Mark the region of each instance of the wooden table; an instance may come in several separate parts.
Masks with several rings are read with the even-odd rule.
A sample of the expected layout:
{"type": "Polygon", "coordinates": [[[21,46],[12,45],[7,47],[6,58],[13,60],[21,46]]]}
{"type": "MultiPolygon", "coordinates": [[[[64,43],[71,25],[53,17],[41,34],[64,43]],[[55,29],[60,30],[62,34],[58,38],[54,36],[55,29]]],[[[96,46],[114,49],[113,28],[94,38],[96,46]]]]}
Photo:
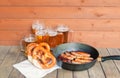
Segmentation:
{"type": "MultiPolygon", "coordinates": [[[[53,72],[52,72],[44,77],[45,78],[120,78],[120,61],[112,60],[108,60],[110,61],[100,62],[96,62],[96,64],[91,68],[87,70],[83,71],[70,71],[62,69],[57,70],[53,72]]],[[[0,78],[25,78],[19,71],[14,68],[13,67],[12,65],[20,62],[26,59],[23,54],[23,53],[20,52],[19,46],[0,46],[0,78]]],[[[102,49],[98,49],[99,52],[101,56],[116,55],[120,55],[120,49],[104,48],[100,48],[102,49]]]]}

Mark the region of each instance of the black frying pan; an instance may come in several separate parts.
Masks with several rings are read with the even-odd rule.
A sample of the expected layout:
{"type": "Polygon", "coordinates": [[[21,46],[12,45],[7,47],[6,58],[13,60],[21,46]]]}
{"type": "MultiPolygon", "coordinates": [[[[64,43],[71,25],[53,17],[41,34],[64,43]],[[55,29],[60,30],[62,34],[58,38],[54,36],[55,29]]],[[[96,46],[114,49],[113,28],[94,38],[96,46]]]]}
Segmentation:
{"type": "MultiPolygon", "coordinates": [[[[99,56],[99,54],[97,50],[93,47],[92,46],[80,43],[64,43],[66,44],[62,44],[53,49],[53,53],[56,58],[57,58],[58,64],[60,66],[65,69],[75,71],[79,71],[88,69],[94,65],[97,60],[97,59],[99,56]],[[63,62],[60,60],[58,60],[58,56],[62,53],[67,52],[65,51],[69,52],[74,51],[82,51],[90,54],[93,59],[94,57],[94,60],[92,62],[83,64],[73,64],[65,62],[63,62]]],[[[112,60],[120,60],[120,55],[114,55],[116,56],[111,56],[101,57],[101,61],[112,60]]]]}

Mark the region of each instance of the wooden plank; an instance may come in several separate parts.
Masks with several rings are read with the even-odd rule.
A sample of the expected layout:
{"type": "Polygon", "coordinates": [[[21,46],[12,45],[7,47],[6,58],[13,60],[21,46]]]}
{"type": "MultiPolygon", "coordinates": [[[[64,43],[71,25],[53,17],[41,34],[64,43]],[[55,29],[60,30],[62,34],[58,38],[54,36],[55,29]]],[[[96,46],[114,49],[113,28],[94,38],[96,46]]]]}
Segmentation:
{"type": "MultiPolygon", "coordinates": [[[[40,23],[44,23],[46,27],[47,26],[50,26],[55,27],[60,24],[64,24],[68,26],[71,30],[78,31],[84,31],[82,30],[87,31],[120,31],[120,25],[119,27],[120,23],[120,19],[97,19],[99,20],[95,19],[38,19],[40,23]]],[[[6,31],[4,30],[11,31],[16,31],[14,30],[23,31],[30,31],[31,29],[32,23],[37,19],[0,19],[0,31],[6,31]]]]}
{"type": "MultiPolygon", "coordinates": [[[[101,64],[105,74],[106,78],[119,78],[120,76],[119,72],[116,67],[116,66],[112,60],[110,60],[108,61],[102,62],[101,64]]],[[[103,56],[109,56],[109,54],[107,50],[108,49],[100,49],[100,55],[103,56]]]]}
{"type": "MultiPolygon", "coordinates": [[[[89,41],[87,40],[89,37],[89,40],[98,41],[102,41],[105,40],[110,42],[111,41],[115,42],[113,40],[119,41],[120,37],[119,34],[120,36],[120,32],[111,31],[105,32],[107,31],[73,31],[75,32],[70,32],[72,33],[68,36],[72,39],[69,40],[78,41],[84,41],[82,42],[87,41],[89,41]],[[71,34],[73,37],[74,38],[71,38],[71,34]],[[107,39],[110,38],[110,40],[107,39]]],[[[4,41],[11,40],[19,40],[23,38],[23,36],[28,35],[26,34],[30,34],[30,32],[29,31],[25,31],[19,32],[21,31],[0,31],[0,35],[3,37],[0,38],[1,42],[3,39],[4,41]]]]}
{"type": "Polygon", "coordinates": [[[2,62],[2,60],[0,60],[0,65],[2,62]]]}
{"type": "Polygon", "coordinates": [[[30,34],[30,31],[21,31],[23,32],[19,31],[0,31],[1,38],[0,39],[1,40],[7,41],[8,40],[14,40],[12,41],[17,40],[18,40],[22,39],[25,35],[30,34]]]}
{"type": "Polygon", "coordinates": [[[73,74],[73,78],[89,78],[88,73],[88,71],[86,70],[82,71],[74,71],[73,74]]]}
{"type": "Polygon", "coordinates": [[[0,3],[1,6],[37,6],[35,5],[40,6],[46,6],[44,5],[51,6],[66,6],[64,5],[69,6],[120,6],[120,4],[119,0],[108,0],[110,1],[106,0],[96,0],[98,1],[94,0],[51,0],[53,1],[49,0],[31,0],[33,1],[29,0],[22,0],[18,1],[14,0],[1,0],[0,3]]]}
{"type": "Polygon", "coordinates": [[[7,54],[10,48],[10,46],[0,46],[0,60],[3,61],[7,54]]]}
{"type": "Polygon", "coordinates": [[[51,19],[50,18],[58,19],[56,18],[65,19],[67,18],[72,19],[77,18],[75,19],[82,18],[96,18],[96,19],[100,18],[98,19],[105,18],[103,19],[108,18],[118,18],[116,19],[120,18],[120,7],[108,7],[110,8],[106,7],[0,7],[0,19],[11,19],[9,18],[18,19],[18,18],[21,19],[32,18],[36,19],[41,18],[47,19],[47,18],[51,19]]]}
{"type": "Polygon", "coordinates": [[[67,78],[65,77],[69,78],[73,78],[73,75],[72,71],[62,69],[58,69],[58,77],[56,78],[67,78]]]}
{"type": "Polygon", "coordinates": [[[13,68],[12,65],[15,64],[17,59],[19,55],[19,51],[18,47],[11,47],[11,48],[6,56],[6,58],[5,58],[0,66],[0,78],[8,78],[9,75],[13,68]]]}
{"type": "MultiPolygon", "coordinates": [[[[120,55],[120,51],[118,49],[114,48],[108,48],[108,50],[111,56],[112,55],[120,55]]],[[[115,65],[116,65],[119,72],[120,74],[120,61],[118,60],[114,60],[115,65]]]]}
{"type": "Polygon", "coordinates": [[[1,0],[0,3],[1,6],[36,6],[49,5],[59,5],[60,4],[59,0],[51,0],[53,1],[49,0],[22,0],[18,1],[14,0],[1,0]]]}
{"type": "MultiPolygon", "coordinates": [[[[103,72],[100,62],[97,61],[93,67],[89,69],[89,74],[90,78],[106,78],[104,74],[104,70],[103,72]]],[[[98,51],[99,53],[99,48],[98,51]]]]}
{"type": "Polygon", "coordinates": [[[57,70],[54,71],[48,74],[44,77],[42,78],[57,78],[57,70]]]}
{"type": "Polygon", "coordinates": [[[120,2],[119,0],[108,0],[110,1],[106,0],[96,0],[98,1],[94,0],[69,0],[71,1],[67,0],[61,0],[61,3],[65,4],[63,5],[76,6],[119,6],[120,2]]]}
{"type": "MultiPolygon", "coordinates": [[[[9,78],[19,78],[17,77],[21,78],[25,78],[24,77],[18,70],[14,68],[11,73],[10,72],[9,78]]],[[[16,63],[18,63],[26,59],[26,58],[23,53],[19,51],[19,56],[16,63]]]]}
{"type": "Polygon", "coordinates": [[[72,33],[69,37],[70,37],[69,41],[72,42],[70,41],[74,42],[77,42],[86,43],[96,47],[105,47],[103,48],[108,47],[119,47],[120,45],[118,44],[120,37],[120,36],[115,34],[119,34],[118,33],[120,34],[119,32],[102,32],[98,31],[100,32],[96,31],[76,31],[72,33]],[[114,35],[112,35],[113,33],[114,35]],[[72,38],[71,36],[72,34],[72,38]]]}

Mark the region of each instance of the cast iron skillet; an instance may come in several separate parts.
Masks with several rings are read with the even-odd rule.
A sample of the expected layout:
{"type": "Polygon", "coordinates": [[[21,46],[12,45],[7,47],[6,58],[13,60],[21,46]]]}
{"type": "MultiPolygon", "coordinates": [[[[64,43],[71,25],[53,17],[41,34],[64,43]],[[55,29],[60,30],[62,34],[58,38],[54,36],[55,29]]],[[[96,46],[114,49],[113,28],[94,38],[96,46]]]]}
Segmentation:
{"type": "MultiPolygon", "coordinates": [[[[53,53],[54,55],[57,59],[58,65],[62,67],[64,69],[75,71],[80,71],[88,69],[94,65],[97,60],[97,59],[99,56],[99,54],[97,50],[93,47],[89,45],[80,43],[76,43],[72,42],[74,43],[67,43],[59,45],[55,48],[53,49],[53,53]],[[68,51],[66,52],[75,51],[82,51],[90,54],[93,59],[94,57],[94,60],[92,62],[83,64],[74,64],[63,62],[62,61],[58,59],[58,56],[62,53],[68,51]]],[[[120,60],[120,55],[116,55],[112,56],[109,56],[101,57],[101,60],[102,62],[108,60],[120,60]]]]}

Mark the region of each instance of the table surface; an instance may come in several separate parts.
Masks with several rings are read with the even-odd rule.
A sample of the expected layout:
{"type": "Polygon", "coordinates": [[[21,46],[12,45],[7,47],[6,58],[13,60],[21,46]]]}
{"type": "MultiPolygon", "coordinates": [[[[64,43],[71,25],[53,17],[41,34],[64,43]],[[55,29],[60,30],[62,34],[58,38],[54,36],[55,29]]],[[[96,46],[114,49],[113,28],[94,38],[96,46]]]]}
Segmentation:
{"type": "MultiPolygon", "coordinates": [[[[120,61],[116,60],[108,60],[110,61],[100,62],[96,62],[94,66],[87,70],[83,71],[72,71],[61,69],[56,70],[50,73],[43,78],[120,78],[120,61]]],[[[27,59],[26,58],[23,54],[24,53],[20,52],[19,46],[0,46],[0,78],[25,78],[19,71],[14,68],[13,69],[13,65],[20,62],[27,59]]],[[[120,55],[120,49],[114,48],[99,48],[97,49],[99,52],[101,57],[102,56],[116,55],[120,55]]]]}

